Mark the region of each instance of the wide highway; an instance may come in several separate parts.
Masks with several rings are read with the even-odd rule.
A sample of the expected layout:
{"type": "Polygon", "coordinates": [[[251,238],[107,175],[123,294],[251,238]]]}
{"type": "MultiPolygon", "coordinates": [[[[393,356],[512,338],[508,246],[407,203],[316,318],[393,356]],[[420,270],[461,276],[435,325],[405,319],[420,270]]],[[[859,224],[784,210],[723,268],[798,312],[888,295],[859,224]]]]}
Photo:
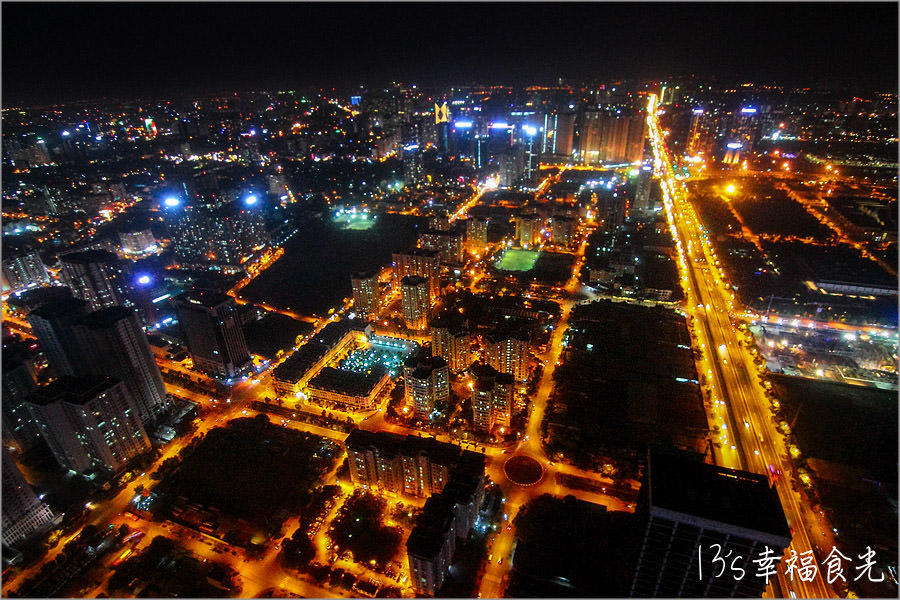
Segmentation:
{"type": "Polygon", "coordinates": [[[796,578],[785,577],[783,563],[778,570],[777,585],[771,587],[767,595],[787,597],[792,596],[814,598],[836,597],[835,591],[822,577],[821,562],[829,553],[832,540],[829,526],[805,504],[792,488],[786,445],[782,435],[776,428],[762,384],[751,354],[740,342],[741,335],[732,321],[732,315],[740,310],[722,271],[718,267],[718,260],[688,199],[682,182],[675,178],[672,159],[666,147],[656,114],[657,98],[651,95],[648,105],[648,124],[657,175],[660,179],[666,213],[679,253],[679,265],[688,300],[687,308],[694,319],[695,329],[703,356],[701,367],[713,389],[710,421],[719,426],[721,447],[714,455],[721,465],[762,474],[769,473],[769,464],[785,473],[774,482],[792,532],[792,543],[784,558],[790,558],[792,549],[800,554],[814,548],[821,571],[812,582],[803,582],[796,578]]]}

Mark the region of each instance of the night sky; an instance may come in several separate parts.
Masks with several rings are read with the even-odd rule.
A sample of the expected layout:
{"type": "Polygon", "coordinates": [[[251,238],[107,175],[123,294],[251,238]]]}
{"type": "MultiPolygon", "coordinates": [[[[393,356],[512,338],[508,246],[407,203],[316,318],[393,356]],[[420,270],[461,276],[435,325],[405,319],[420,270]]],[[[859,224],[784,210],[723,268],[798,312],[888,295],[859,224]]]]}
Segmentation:
{"type": "Polygon", "coordinates": [[[122,3],[59,4],[2,2],[2,104],[59,102],[78,99],[203,93],[253,89],[303,89],[307,87],[337,87],[340,92],[357,84],[380,85],[393,80],[430,84],[479,83],[512,84],[550,83],[562,76],[570,82],[630,77],[653,78],[692,73],[728,80],[778,81],[790,85],[854,85],[884,91],[897,90],[897,3],[725,3],[721,4],[577,3],[412,4],[408,3],[271,4],[202,3],[198,4],[122,3]]]}

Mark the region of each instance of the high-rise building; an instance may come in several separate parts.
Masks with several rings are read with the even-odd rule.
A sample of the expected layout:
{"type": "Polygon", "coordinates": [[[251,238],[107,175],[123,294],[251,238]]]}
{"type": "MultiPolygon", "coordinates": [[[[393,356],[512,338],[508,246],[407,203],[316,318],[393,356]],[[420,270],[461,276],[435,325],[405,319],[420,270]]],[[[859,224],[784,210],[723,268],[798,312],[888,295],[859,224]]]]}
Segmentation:
{"type": "Polygon", "coordinates": [[[506,148],[500,154],[498,158],[499,182],[500,187],[511,187],[523,176],[525,169],[525,147],[517,144],[513,146],[506,148]]]}
{"type": "Polygon", "coordinates": [[[412,400],[416,416],[420,418],[429,419],[437,403],[447,404],[450,395],[449,372],[447,362],[441,357],[433,356],[426,360],[419,362],[417,366],[405,380],[407,396],[412,400]]]}
{"type": "Polygon", "coordinates": [[[646,118],[641,114],[623,114],[617,110],[585,110],[581,116],[578,144],[578,157],[583,164],[614,163],[632,163],[642,160],[646,126],[646,118]]]}
{"type": "Polygon", "coordinates": [[[173,304],[185,338],[185,342],[196,367],[203,372],[215,377],[227,379],[238,377],[248,372],[252,366],[236,305],[229,296],[211,291],[195,290],[181,294],[173,299],[173,304]]]}
{"type": "Polygon", "coordinates": [[[527,213],[516,216],[516,236],[521,246],[526,247],[532,246],[540,240],[540,234],[543,220],[540,216],[534,213],[527,213]]]}
{"type": "Polygon", "coordinates": [[[51,526],[54,520],[54,515],[47,505],[40,501],[24,477],[10,454],[8,449],[4,447],[2,453],[2,540],[4,544],[13,545],[27,539],[33,534],[42,532],[51,526]]]}
{"type": "Polygon", "coordinates": [[[130,460],[150,449],[150,443],[133,403],[121,381],[105,377],[76,378],[64,376],[49,385],[37,389],[27,398],[26,402],[53,454],[60,465],[79,474],[94,471],[107,475],[119,472],[130,460]]]}
{"type": "Polygon", "coordinates": [[[407,541],[406,547],[411,578],[416,594],[420,596],[434,596],[441,588],[455,551],[457,535],[452,502],[441,494],[428,498],[407,541]]]}
{"type": "Polygon", "coordinates": [[[423,438],[411,435],[405,436],[388,432],[371,432],[366,430],[356,429],[351,432],[345,440],[348,456],[348,464],[353,483],[381,488],[387,491],[420,497],[441,493],[450,481],[452,474],[461,467],[481,478],[483,489],[484,456],[462,449],[455,445],[438,441],[433,438],[423,438]]]}
{"type": "Polygon", "coordinates": [[[433,302],[440,294],[440,255],[439,251],[420,248],[416,248],[408,251],[393,254],[392,266],[394,279],[397,285],[406,275],[415,275],[428,279],[430,283],[430,295],[433,302]]]}
{"type": "Polygon", "coordinates": [[[30,287],[46,285],[50,284],[50,278],[45,267],[36,249],[6,254],[2,261],[2,275],[5,283],[11,291],[19,291],[30,287]]]}
{"type": "Polygon", "coordinates": [[[437,319],[430,324],[432,335],[432,351],[434,355],[444,358],[447,362],[451,372],[458,373],[468,368],[471,363],[470,356],[470,350],[471,340],[465,323],[442,319],[437,319]]]}
{"type": "Polygon", "coordinates": [[[351,281],[354,311],[362,317],[373,317],[377,311],[378,305],[378,273],[374,271],[368,272],[359,272],[351,275],[351,281]]]}
{"type": "Polygon", "coordinates": [[[752,576],[758,566],[752,563],[768,546],[774,557],[781,557],[791,541],[790,531],[776,490],[764,476],[707,464],[659,451],[651,451],[635,515],[644,531],[631,588],[631,597],[761,597],[766,587],[765,578],[752,576]],[[745,570],[746,576],[737,578],[729,571],[723,575],[712,560],[716,552],[713,544],[719,544],[723,554],[730,552],[729,568],[736,559],[737,566],[745,570]]]}
{"type": "Polygon", "coordinates": [[[401,304],[403,317],[407,328],[415,330],[422,330],[427,328],[430,309],[429,286],[429,279],[413,275],[407,275],[401,281],[401,304]]]}
{"type": "Polygon", "coordinates": [[[91,311],[110,306],[131,304],[127,280],[123,265],[115,253],[103,250],[89,250],[65,255],[60,257],[63,281],[72,289],[74,296],[87,302],[91,311]]]}
{"type": "Polygon", "coordinates": [[[83,300],[69,298],[44,304],[33,310],[26,317],[38,342],[38,346],[44,354],[51,368],[57,376],[70,375],[70,376],[86,374],[79,342],[75,335],[74,324],[88,313],[88,303],[83,300]]]}
{"type": "Polygon", "coordinates": [[[523,330],[515,331],[493,332],[485,336],[486,358],[488,364],[499,372],[511,374],[516,381],[523,382],[527,380],[529,373],[528,367],[530,346],[528,333],[523,330]]]}
{"type": "Polygon", "coordinates": [[[19,356],[11,349],[4,348],[2,359],[2,401],[0,405],[2,412],[2,435],[4,444],[17,447],[20,452],[24,452],[35,446],[40,440],[40,432],[25,404],[25,398],[37,388],[33,370],[30,364],[19,356]]]}
{"type": "Polygon", "coordinates": [[[488,219],[484,218],[473,217],[466,220],[466,244],[467,248],[470,253],[481,254],[488,245],[488,219]]]}
{"type": "Polygon", "coordinates": [[[652,165],[644,165],[640,170],[637,180],[634,207],[639,210],[646,211],[652,210],[651,192],[652,186],[652,165]]]}
{"type": "Polygon", "coordinates": [[[466,539],[474,527],[478,512],[484,500],[484,456],[435,439],[356,429],[349,434],[345,441],[351,478],[355,484],[376,487],[397,493],[428,498],[407,543],[407,554],[414,586],[418,594],[433,594],[440,588],[454,551],[457,538],[466,539]]]}
{"type": "Polygon", "coordinates": [[[166,409],[168,404],[165,385],[136,312],[128,307],[115,306],[98,310],[83,318],[76,326],[76,335],[81,343],[88,370],[92,375],[105,375],[121,380],[135,402],[141,422],[148,428],[166,409]]]}
{"type": "Polygon", "coordinates": [[[560,112],[555,110],[544,115],[544,123],[541,142],[541,154],[549,156],[571,157],[572,155],[576,116],[574,112],[560,112]]]}
{"type": "Polygon", "coordinates": [[[450,265],[459,265],[463,264],[463,245],[462,234],[456,231],[446,230],[444,231],[430,229],[419,234],[419,240],[421,247],[438,252],[442,263],[450,265]]]}
{"type": "Polygon", "coordinates": [[[459,539],[465,540],[476,524],[477,515],[484,499],[484,456],[464,452],[457,465],[453,467],[448,481],[441,492],[433,495],[428,498],[407,541],[406,548],[412,583],[418,595],[436,595],[443,583],[459,539]]]}
{"type": "Polygon", "coordinates": [[[513,376],[507,373],[500,373],[488,364],[476,363],[469,368],[474,380],[472,393],[473,425],[478,431],[489,432],[497,425],[506,426],[510,425],[514,382],[513,376]]]}
{"type": "Polygon", "coordinates": [[[554,244],[562,246],[568,246],[574,242],[577,228],[577,220],[571,216],[560,214],[555,214],[550,220],[550,224],[551,238],[554,244]]]}
{"type": "Polygon", "coordinates": [[[613,230],[623,226],[626,219],[628,217],[630,205],[628,199],[624,194],[614,195],[608,193],[604,193],[597,196],[595,205],[596,217],[597,221],[602,221],[604,230],[613,230]]]}

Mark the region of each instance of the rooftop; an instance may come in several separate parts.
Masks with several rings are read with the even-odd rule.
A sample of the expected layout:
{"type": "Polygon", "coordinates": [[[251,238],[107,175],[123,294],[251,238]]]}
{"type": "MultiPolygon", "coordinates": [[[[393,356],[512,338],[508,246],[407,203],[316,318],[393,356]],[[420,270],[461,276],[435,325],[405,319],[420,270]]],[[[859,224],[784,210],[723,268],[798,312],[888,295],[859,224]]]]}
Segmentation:
{"type": "Polygon", "coordinates": [[[191,290],[183,293],[173,298],[174,302],[182,304],[197,304],[209,308],[214,308],[228,301],[229,297],[227,295],[209,290],[191,290]]]}
{"type": "Polygon", "coordinates": [[[369,395],[383,378],[388,376],[387,370],[376,364],[368,373],[360,373],[328,367],[323,368],[309,383],[309,388],[329,391],[359,397],[364,397],[369,395]]]}
{"type": "Polygon", "coordinates": [[[100,309],[89,314],[81,320],[81,324],[94,328],[106,328],[117,322],[130,317],[136,314],[133,309],[123,306],[111,306],[100,309]]]}
{"type": "Polygon", "coordinates": [[[651,451],[648,482],[651,509],[660,508],[712,521],[790,538],[790,532],[776,489],[770,485],[766,476],[716,466],[657,451],[651,451]]]}
{"type": "Polygon", "coordinates": [[[281,380],[294,381],[300,380],[314,364],[327,354],[328,348],[321,344],[307,343],[294,353],[281,364],[273,370],[273,378],[281,380]]]}
{"type": "Polygon", "coordinates": [[[118,257],[114,252],[103,250],[87,250],[63,255],[59,257],[61,262],[66,263],[86,264],[97,263],[109,263],[118,262],[118,257]]]}
{"type": "Polygon", "coordinates": [[[453,503],[442,494],[436,494],[427,499],[422,512],[419,516],[406,544],[408,553],[427,560],[434,559],[440,552],[445,540],[445,533],[448,529],[453,518],[453,503]]]}
{"type": "Polygon", "coordinates": [[[120,383],[117,379],[103,376],[79,377],[63,376],[46,386],[39,387],[29,395],[28,402],[41,406],[49,405],[62,400],[70,404],[82,405],[91,400],[101,393],[120,383]]]}

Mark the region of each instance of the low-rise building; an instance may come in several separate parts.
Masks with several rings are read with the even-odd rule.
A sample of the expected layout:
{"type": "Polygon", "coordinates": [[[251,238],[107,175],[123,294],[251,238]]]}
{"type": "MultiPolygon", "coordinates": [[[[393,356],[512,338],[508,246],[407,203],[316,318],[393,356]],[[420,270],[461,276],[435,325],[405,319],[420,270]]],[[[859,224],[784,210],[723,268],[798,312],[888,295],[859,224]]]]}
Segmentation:
{"type": "Polygon", "coordinates": [[[308,387],[311,400],[320,403],[336,403],[353,410],[361,410],[375,408],[376,398],[390,380],[390,376],[386,368],[376,364],[369,372],[363,373],[338,369],[333,367],[326,367],[320,370],[316,376],[309,380],[308,387]]]}

